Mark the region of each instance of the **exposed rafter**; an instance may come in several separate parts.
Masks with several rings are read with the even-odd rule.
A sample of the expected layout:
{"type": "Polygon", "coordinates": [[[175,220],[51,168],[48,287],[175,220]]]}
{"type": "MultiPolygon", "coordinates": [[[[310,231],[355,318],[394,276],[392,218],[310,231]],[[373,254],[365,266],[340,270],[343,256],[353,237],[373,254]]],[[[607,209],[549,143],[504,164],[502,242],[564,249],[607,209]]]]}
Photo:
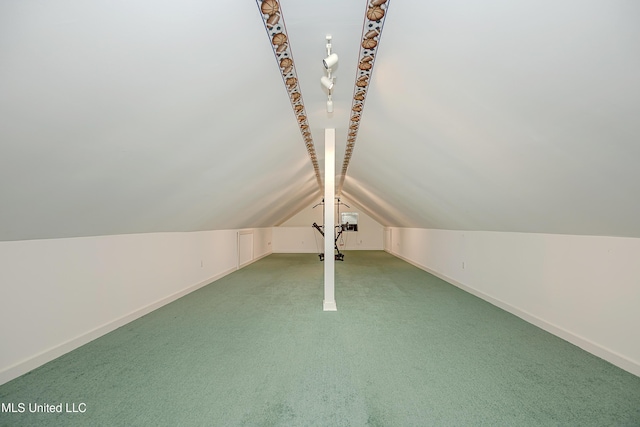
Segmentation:
{"type": "Polygon", "coordinates": [[[349,164],[355,145],[369,85],[371,79],[385,19],[386,19],[389,0],[368,0],[364,18],[359,57],[349,127],[346,148],[339,182],[336,194],[340,196],[349,164]]]}
{"type": "Polygon", "coordinates": [[[289,96],[292,107],[309,156],[314,169],[316,178],[321,191],[323,190],[323,186],[314,143],[311,134],[306,111],[302,95],[290,46],[289,39],[279,2],[276,0],[256,0],[258,7],[263,18],[264,24],[272,46],[278,66],[280,70],[285,87],[289,96]]]}

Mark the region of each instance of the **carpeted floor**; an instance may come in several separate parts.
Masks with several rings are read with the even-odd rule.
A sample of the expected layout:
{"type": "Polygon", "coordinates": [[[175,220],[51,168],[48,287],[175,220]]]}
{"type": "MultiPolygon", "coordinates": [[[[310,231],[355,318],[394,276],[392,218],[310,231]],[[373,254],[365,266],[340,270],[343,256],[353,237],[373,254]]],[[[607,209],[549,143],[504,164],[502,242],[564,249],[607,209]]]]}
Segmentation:
{"type": "Polygon", "coordinates": [[[576,426],[640,425],[640,379],[384,252],[347,252],[344,263],[336,263],[336,299],[339,312],[322,312],[322,265],[313,254],[274,254],[224,278],[0,387],[0,403],[25,403],[25,413],[0,412],[0,426],[75,425],[130,426],[140,425],[299,426],[421,426],[429,425],[576,426]],[[29,413],[29,405],[36,404],[87,404],[83,413],[29,413]]]}

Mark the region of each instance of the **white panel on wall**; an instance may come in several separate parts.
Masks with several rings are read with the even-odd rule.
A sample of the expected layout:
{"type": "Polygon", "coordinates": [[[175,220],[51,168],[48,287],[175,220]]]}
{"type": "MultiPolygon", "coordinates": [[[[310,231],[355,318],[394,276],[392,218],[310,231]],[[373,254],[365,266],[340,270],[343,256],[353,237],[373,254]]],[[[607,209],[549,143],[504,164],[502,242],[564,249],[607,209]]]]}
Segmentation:
{"type": "Polygon", "coordinates": [[[253,249],[254,245],[253,238],[253,231],[250,230],[248,231],[243,230],[238,232],[238,268],[242,267],[252,262],[253,260],[253,249]]]}

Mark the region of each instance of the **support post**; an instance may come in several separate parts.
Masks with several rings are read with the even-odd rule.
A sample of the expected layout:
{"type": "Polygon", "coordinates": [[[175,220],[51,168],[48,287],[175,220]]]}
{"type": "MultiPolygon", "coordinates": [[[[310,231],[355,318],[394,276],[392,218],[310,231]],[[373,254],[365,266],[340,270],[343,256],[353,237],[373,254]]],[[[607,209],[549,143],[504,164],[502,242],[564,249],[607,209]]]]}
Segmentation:
{"type": "Polygon", "coordinates": [[[324,290],[323,311],[337,311],[337,307],[335,299],[335,258],[334,253],[335,213],[334,201],[335,199],[335,129],[325,129],[325,149],[324,204],[325,215],[324,234],[324,290]]]}

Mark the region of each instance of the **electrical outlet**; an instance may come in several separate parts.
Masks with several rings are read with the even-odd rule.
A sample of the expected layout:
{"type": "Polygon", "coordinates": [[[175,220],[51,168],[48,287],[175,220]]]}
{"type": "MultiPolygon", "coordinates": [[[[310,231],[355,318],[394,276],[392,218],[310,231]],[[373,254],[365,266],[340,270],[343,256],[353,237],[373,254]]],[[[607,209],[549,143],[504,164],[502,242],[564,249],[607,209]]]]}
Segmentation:
{"type": "Polygon", "coordinates": [[[462,269],[465,269],[465,263],[463,260],[462,265],[462,269]]]}
{"type": "Polygon", "coordinates": [[[203,260],[201,260],[201,267],[203,267],[203,260]]]}

